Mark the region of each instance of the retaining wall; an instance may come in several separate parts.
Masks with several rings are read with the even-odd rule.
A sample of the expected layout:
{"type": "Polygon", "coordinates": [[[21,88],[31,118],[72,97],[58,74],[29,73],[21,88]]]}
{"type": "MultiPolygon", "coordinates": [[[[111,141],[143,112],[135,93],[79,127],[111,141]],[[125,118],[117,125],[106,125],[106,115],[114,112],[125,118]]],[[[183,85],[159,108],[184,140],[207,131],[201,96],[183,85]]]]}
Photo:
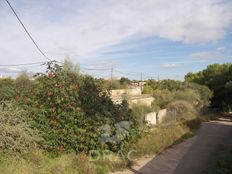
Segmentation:
{"type": "Polygon", "coordinates": [[[147,113],[145,117],[145,121],[146,120],[148,124],[153,125],[159,124],[163,122],[164,122],[168,115],[167,109],[163,109],[161,110],[157,113],[155,112],[147,113]]]}
{"type": "Polygon", "coordinates": [[[132,89],[126,89],[112,90],[110,91],[112,99],[113,98],[123,98],[125,95],[129,97],[132,96],[138,96],[142,95],[142,93],[141,88],[136,88],[132,89]]]}
{"type": "Polygon", "coordinates": [[[156,112],[153,112],[146,114],[145,119],[149,125],[156,125],[157,123],[157,113],[156,112]]]}

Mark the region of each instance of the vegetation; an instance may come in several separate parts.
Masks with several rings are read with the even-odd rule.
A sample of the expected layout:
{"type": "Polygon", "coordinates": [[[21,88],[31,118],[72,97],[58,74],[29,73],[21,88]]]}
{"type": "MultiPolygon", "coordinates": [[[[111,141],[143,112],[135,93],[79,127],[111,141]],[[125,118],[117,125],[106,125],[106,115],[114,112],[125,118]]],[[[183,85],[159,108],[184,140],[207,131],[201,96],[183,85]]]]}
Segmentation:
{"type": "Polygon", "coordinates": [[[89,76],[83,76],[71,71],[64,70],[59,66],[52,62],[48,62],[48,69],[46,74],[37,74],[33,87],[34,89],[34,94],[30,98],[30,103],[24,107],[30,107],[34,122],[33,126],[42,132],[45,140],[44,148],[49,151],[58,152],[69,152],[73,151],[78,152],[87,152],[93,149],[98,149],[102,150],[107,149],[114,151],[117,151],[125,147],[126,144],[130,143],[136,135],[131,136],[129,134],[125,142],[122,140],[120,144],[108,143],[102,143],[100,138],[102,133],[101,128],[106,124],[111,125],[112,129],[116,129],[115,124],[122,121],[127,121],[131,123],[131,128],[129,132],[130,133],[136,134],[136,122],[126,102],[116,105],[112,102],[107,93],[103,89],[100,82],[89,76]]]}
{"type": "Polygon", "coordinates": [[[128,106],[127,102],[123,100],[122,104],[114,104],[109,97],[108,92],[104,89],[102,81],[85,75],[80,75],[77,67],[68,62],[62,67],[54,62],[47,62],[48,69],[45,74],[41,73],[36,74],[32,82],[24,72],[16,80],[8,79],[2,79],[0,82],[1,101],[0,134],[0,154],[1,152],[0,168],[1,172],[8,173],[93,173],[106,173],[116,167],[125,166],[126,162],[124,160],[117,160],[113,162],[107,162],[105,159],[90,163],[87,156],[88,152],[95,149],[101,153],[106,149],[112,152],[116,152],[120,151],[119,159],[129,150],[130,145],[134,143],[139,136],[138,123],[128,106]],[[118,141],[102,141],[101,136],[105,134],[101,127],[104,125],[110,126],[111,131],[108,137],[120,136],[118,141]],[[125,135],[122,130],[120,123],[126,123],[130,126],[125,135]],[[32,159],[28,159],[31,153],[36,155],[32,159]],[[38,150],[42,154],[36,154],[38,150]]]}
{"type": "Polygon", "coordinates": [[[74,154],[66,154],[56,158],[52,158],[40,151],[36,151],[29,154],[28,154],[26,158],[18,158],[13,156],[9,157],[10,156],[6,157],[0,156],[1,158],[0,165],[0,169],[1,173],[6,174],[30,174],[34,173],[43,174],[85,174],[89,173],[94,174],[104,174],[107,172],[96,172],[100,170],[95,165],[88,162],[87,158],[88,158],[85,154],[81,154],[78,156],[74,154]]]}
{"type": "Polygon", "coordinates": [[[141,157],[147,155],[151,155],[158,154],[168,147],[173,145],[179,142],[183,139],[192,135],[195,128],[199,127],[200,123],[201,122],[197,119],[193,119],[186,122],[177,121],[173,121],[163,124],[162,124],[157,127],[152,131],[141,138],[135,145],[136,152],[133,157],[141,157]],[[190,124],[188,123],[193,123],[194,121],[194,126],[189,126],[190,124]]]}
{"type": "Polygon", "coordinates": [[[232,93],[232,65],[231,63],[227,63],[225,64],[217,64],[209,65],[205,70],[197,72],[198,73],[189,73],[185,76],[185,80],[188,82],[193,82],[201,85],[205,85],[210,89],[213,91],[214,95],[211,100],[211,107],[220,109],[222,111],[231,111],[232,103],[232,97],[231,99],[232,93]]]}
{"type": "Polygon", "coordinates": [[[130,87],[131,81],[131,80],[125,77],[122,77],[119,79],[105,80],[101,79],[101,80],[103,84],[104,89],[108,90],[111,89],[126,89],[130,87]]]}
{"type": "MultiPolygon", "coordinates": [[[[190,134],[199,124],[196,117],[203,106],[208,106],[211,93],[207,87],[195,84],[177,81],[167,80],[157,82],[152,80],[148,82],[144,89],[144,93],[151,94],[156,98],[151,107],[140,105],[133,105],[130,109],[126,100],[119,104],[114,104],[110,99],[107,86],[109,82],[86,75],[79,74],[79,65],[74,65],[68,60],[66,60],[64,66],[60,66],[54,62],[47,62],[47,73],[38,73],[31,81],[26,73],[22,73],[15,79],[0,79],[0,99],[1,103],[0,114],[0,172],[6,174],[14,173],[18,174],[25,173],[51,174],[56,173],[64,174],[69,173],[88,173],[105,174],[109,172],[124,168],[129,165],[127,153],[132,150],[137,152],[132,154],[136,157],[159,152],[190,134]],[[171,119],[166,123],[159,125],[155,129],[150,129],[146,126],[144,117],[146,113],[159,110],[167,107],[170,110],[175,110],[175,120],[171,119]],[[105,152],[110,152],[109,156],[115,160],[105,159],[105,152]],[[97,151],[100,155],[90,154],[93,150],[97,151]],[[99,160],[89,160],[97,157],[99,160]]],[[[125,77],[117,81],[119,86],[125,88],[129,87],[131,81],[125,77]]]]}
{"type": "Polygon", "coordinates": [[[143,92],[141,93],[146,94],[153,94],[154,91],[152,87],[148,85],[145,85],[143,89],[143,92]]]}
{"type": "Polygon", "coordinates": [[[0,112],[0,148],[2,152],[14,155],[26,154],[27,153],[31,150],[37,148],[43,141],[43,140],[38,131],[34,129],[32,129],[30,124],[31,120],[29,120],[28,115],[29,113],[24,110],[20,108],[14,103],[13,103],[6,102],[2,104],[0,112]]]}
{"type": "Polygon", "coordinates": [[[159,81],[149,80],[146,87],[144,89],[144,93],[147,93],[147,89],[151,89],[152,87],[152,90],[148,90],[153,92],[152,94],[155,99],[155,100],[152,104],[154,108],[158,108],[162,109],[167,108],[172,109],[169,104],[178,101],[184,101],[190,103],[188,104],[189,108],[193,108],[192,107],[197,111],[201,110],[205,107],[209,106],[210,103],[209,100],[212,96],[212,92],[206,86],[200,85],[193,83],[184,82],[171,80],[167,80],[159,81]],[[191,107],[189,106],[192,105],[191,107]]]}

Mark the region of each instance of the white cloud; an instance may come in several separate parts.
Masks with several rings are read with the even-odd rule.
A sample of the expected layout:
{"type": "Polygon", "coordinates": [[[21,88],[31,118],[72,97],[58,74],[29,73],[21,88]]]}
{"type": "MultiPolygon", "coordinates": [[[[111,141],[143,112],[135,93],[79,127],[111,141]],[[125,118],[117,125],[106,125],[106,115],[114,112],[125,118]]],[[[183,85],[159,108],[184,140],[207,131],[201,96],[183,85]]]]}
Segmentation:
{"type": "Polygon", "coordinates": [[[219,47],[218,47],[214,50],[207,51],[197,52],[193,53],[189,55],[189,58],[196,59],[198,60],[196,61],[203,61],[218,60],[225,58],[229,57],[228,56],[227,53],[227,48],[223,46],[219,47]]]}
{"type": "Polygon", "coordinates": [[[161,65],[161,67],[166,68],[174,68],[178,67],[178,65],[174,63],[170,63],[172,64],[165,64],[161,65]]]}
{"type": "Polygon", "coordinates": [[[220,52],[225,51],[227,49],[224,47],[218,47],[216,50],[220,52]]]}
{"type": "Polygon", "coordinates": [[[191,61],[187,60],[182,61],[170,62],[166,64],[162,64],[161,67],[166,68],[170,68],[168,69],[180,67],[183,63],[184,64],[187,65],[185,64],[201,63],[208,62],[208,60],[195,60],[191,61]]]}
{"type": "MultiPolygon", "coordinates": [[[[150,0],[127,0],[111,0],[107,1],[101,0],[92,0],[86,1],[81,0],[77,1],[67,1],[51,4],[47,1],[24,1],[24,5],[14,3],[13,5],[25,24],[40,46],[47,54],[53,58],[63,58],[65,54],[74,57],[83,58],[91,56],[110,45],[122,42],[131,37],[139,38],[150,36],[156,36],[168,39],[174,41],[180,41],[186,43],[202,43],[216,41],[224,37],[229,26],[232,20],[232,5],[230,1],[212,0],[150,0]]],[[[44,59],[37,51],[25,34],[23,30],[9,9],[2,1],[0,4],[0,14],[1,18],[0,25],[0,33],[1,37],[0,44],[0,51],[4,58],[0,58],[2,64],[12,62],[16,63],[27,62],[31,62],[32,57],[35,61],[44,59]]]]}

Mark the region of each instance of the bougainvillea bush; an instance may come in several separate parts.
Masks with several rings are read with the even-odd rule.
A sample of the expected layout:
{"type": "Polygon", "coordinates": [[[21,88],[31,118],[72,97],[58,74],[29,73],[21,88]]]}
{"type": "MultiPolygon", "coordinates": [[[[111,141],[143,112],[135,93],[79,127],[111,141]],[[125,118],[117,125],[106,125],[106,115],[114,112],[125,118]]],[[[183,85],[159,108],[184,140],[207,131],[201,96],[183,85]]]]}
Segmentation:
{"type": "Polygon", "coordinates": [[[44,148],[49,151],[60,152],[65,152],[76,151],[76,152],[93,150],[108,149],[115,151],[124,148],[136,139],[137,135],[137,123],[133,116],[131,111],[128,107],[126,101],[119,105],[115,105],[108,96],[108,92],[103,90],[101,81],[88,76],[65,70],[54,62],[48,62],[47,64],[48,68],[46,73],[37,74],[33,83],[33,93],[30,98],[30,102],[29,106],[33,116],[34,122],[33,126],[43,132],[43,137],[45,140],[44,148]],[[101,139],[102,132],[101,127],[106,124],[112,126],[112,135],[116,132],[115,124],[121,121],[128,121],[130,125],[129,133],[123,138],[121,142],[117,144],[110,142],[102,142],[101,139]]]}

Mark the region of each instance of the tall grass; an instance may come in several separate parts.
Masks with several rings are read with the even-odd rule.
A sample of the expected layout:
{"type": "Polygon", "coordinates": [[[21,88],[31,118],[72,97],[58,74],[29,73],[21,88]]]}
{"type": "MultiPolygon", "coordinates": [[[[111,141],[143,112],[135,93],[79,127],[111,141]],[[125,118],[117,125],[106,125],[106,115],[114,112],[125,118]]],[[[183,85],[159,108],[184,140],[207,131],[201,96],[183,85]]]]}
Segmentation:
{"type": "Polygon", "coordinates": [[[178,121],[174,121],[174,120],[167,123],[161,124],[156,127],[152,130],[150,134],[143,136],[134,147],[136,149],[135,158],[141,157],[144,156],[158,154],[164,150],[165,149],[175,144],[192,135],[193,135],[193,131],[200,125],[200,120],[198,119],[194,119],[186,122],[178,121]]]}
{"type": "MultiPolygon", "coordinates": [[[[72,154],[66,154],[56,158],[52,158],[45,154],[39,151],[36,151],[29,154],[28,154],[26,158],[8,157],[2,157],[2,159],[0,163],[0,168],[1,174],[97,174],[95,165],[90,163],[87,156],[83,154],[78,155],[72,154]]],[[[104,174],[106,173],[101,173],[104,174]]]]}

